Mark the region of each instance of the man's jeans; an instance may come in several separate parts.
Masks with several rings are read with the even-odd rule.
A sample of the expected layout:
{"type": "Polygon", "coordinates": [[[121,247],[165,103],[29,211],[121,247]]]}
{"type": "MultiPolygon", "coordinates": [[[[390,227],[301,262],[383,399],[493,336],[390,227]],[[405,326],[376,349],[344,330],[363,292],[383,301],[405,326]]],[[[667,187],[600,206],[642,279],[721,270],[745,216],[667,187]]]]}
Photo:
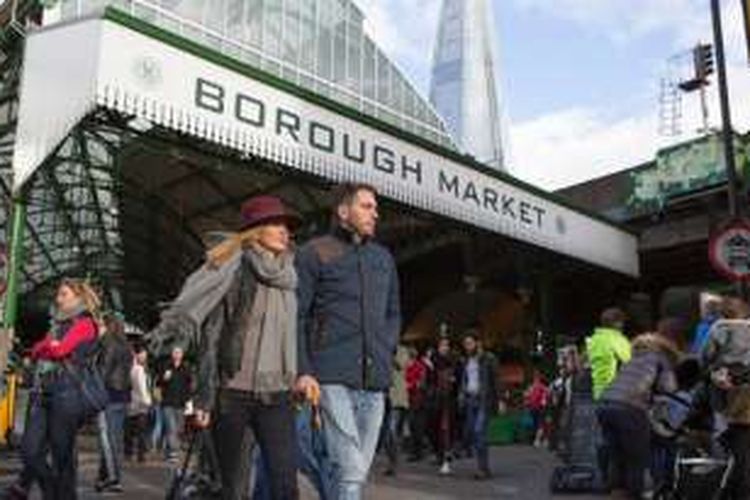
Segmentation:
{"type": "Polygon", "coordinates": [[[110,403],[104,411],[99,414],[97,418],[100,452],[99,481],[109,483],[119,483],[121,479],[120,473],[122,461],[124,424],[127,413],[127,403],[110,403]]]}
{"type": "Polygon", "coordinates": [[[180,407],[163,406],[164,426],[164,431],[166,438],[166,454],[169,459],[178,455],[180,451],[180,434],[183,424],[183,415],[184,409],[180,407]]]}
{"type": "Polygon", "coordinates": [[[489,422],[487,416],[487,411],[480,398],[475,396],[468,396],[466,399],[464,437],[466,445],[475,451],[477,458],[480,471],[489,472],[489,462],[487,436],[489,422]]]}
{"type": "Polygon", "coordinates": [[[162,449],[164,440],[164,414],[161,404],[155,404],[151,410],[151,428],[149,445],[154,452],[162,449]]]}
{"type": "Polygon", "coordinates": [[[327,451],[333,468],[335,500],[361,500],[368,473],[376,451],[385,408],[384,393],[350,389],[342,385],[322,385],[321,405],[327,451]]]}

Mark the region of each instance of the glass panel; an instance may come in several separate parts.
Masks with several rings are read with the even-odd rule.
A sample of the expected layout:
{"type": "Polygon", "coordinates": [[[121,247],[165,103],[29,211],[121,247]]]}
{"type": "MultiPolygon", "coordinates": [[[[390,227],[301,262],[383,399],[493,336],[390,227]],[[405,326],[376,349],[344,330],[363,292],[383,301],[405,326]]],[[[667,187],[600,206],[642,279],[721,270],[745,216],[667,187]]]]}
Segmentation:
{"type": "Polygon", "coordinates": [[[315,59],[316,7],[315,0],[300,0],[301,43],[300,66],[307,71],[311,72],[315,72],[315,59]]]}
{"type": "Polygon", "coordinates": [[[246,41],[244,15],[245,2],[242,0],[229,0],[227,7],[226,32],[228,37],[235,41],[245,43],[246,41]]]}
{"type": "Polygon", "coordinates": [[[265,0],[265,11],[263,45],[264,52],[269,56],[278,57],[280,54],[281,45],[280,45],[282,26],[282,0],[265,0]]]}
{"type": "Polygon", "coordinates": [[[368,38],[364,38],[364,56],[363,61],[364,65],[363,70],[363,92],[366,97],[371,99],[375,99],[376,95],[375,87],[376,83],[376,69],[375,48],[373,42],[368,38]]]}
{"type": "Polygon", "coordinates": [[[211,0],[211,7],[209,8],[203,9],[203,17],[204,15],[203,23],[211,29],[223,34],[225,33],[226,29],[225,23],[226,17],[226,9],[228,1],[226,0],[211,0]]]}
{"type": "Polygon", "coordinates": [[[263,0],[244,0],[247,4],[246,15],[246,42],[253,46],[260,48],[262,45],[263,15],[264,11],[263,6],[263,0]]]}
{"type": "Polygon", "coordinates": [[[334,51],[334,57],[333,61],[334,67],[334,73],[333,80],[337,83],[344,83],[346,75],[346,2],[342,0],[337,0],[334,12],[335,19],[334,24],[335,28],[334,51]]]}
{"type": "Polygon", "coordinates": [[[399,113],[403,113],[403,96],[404,80],[401,74],[396,71],[394,71],[392,75],[391,86],[392,93],[391,96],[391,104],[394,110],[398,111],[399,113]]]}
{"type": "Polygon", "coordinates": [[[378,65],[377,69],[378,73],[377,79],[378,83],[378,94],[377,98],[379,102],[386,104],[388,103],[389,93],[390,73],[391,67],[385,55],[379,50],[377,51],[378,65]]]}
{"type": "Polygon", "coordinates": [[[362,44],[363,33],[362,28],[363,20],[362,15],[354,5],[350,5],[347,37],[348,55],[348,72],[347,84],[350,89],[358,93],[360,92],[361,74],[362,44]]]}
{"type": "Polygon", "coordinates": [[[286,11],[284,14],[284,25],[283,34],[284,38],[283,45],[283,57],[286,61],[297,65],[300,49],[300,14],[298,0],[285,0],[284,7],[286,11]]]}
{"type": "Polygon", "coordinates": [[[332,73],[332,51],[333,29],[333,0],[320,0],[321,10],[319,14],[318,41],[317,72],[320,77],[329,81],[332,73]]]}

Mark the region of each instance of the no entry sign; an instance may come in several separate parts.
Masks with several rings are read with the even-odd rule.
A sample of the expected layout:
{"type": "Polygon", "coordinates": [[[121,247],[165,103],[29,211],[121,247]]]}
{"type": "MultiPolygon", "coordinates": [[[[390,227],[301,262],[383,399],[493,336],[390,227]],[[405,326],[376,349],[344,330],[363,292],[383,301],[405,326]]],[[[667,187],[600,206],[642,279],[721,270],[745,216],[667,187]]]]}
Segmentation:
{"type": "Polygon", "coordinates": [[[750,221],[743,219],[739,219],[726,224],[713,235],[709,243],[709,260],[716,271],[733,281],[750,281],[750,221]]]}

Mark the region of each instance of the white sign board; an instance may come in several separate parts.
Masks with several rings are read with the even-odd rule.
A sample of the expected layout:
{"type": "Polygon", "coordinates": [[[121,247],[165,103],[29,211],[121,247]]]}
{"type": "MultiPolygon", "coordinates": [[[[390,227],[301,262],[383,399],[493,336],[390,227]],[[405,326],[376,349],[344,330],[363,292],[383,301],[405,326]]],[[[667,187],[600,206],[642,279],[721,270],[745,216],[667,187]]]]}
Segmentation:
{"type": "MultiPolygon", "coordinates": [[[[621,229],[567,207],[540,192],[504,178],[480,172],[450,154],[442,154],[423,147],[401,134],[384,131],[299,95],[253,77],[253,72],[243,72],[241,66],[185,48],[172,38],[162,40],[108,19],[93,19],[30,35],[23,86],[20,123],[35,124],[51,119],[52,123],[70,124],[70,119],[50,115],[50,109],[80,120],[82,110],[91,109],[87,104],[45,109],[33,103],[41,97],[47,102],[63,101],[86,90],[90,103],[126,113],[254,156],[258,156],[335,181],[354,180],[373,184],[387,197],[407,205],[461,221],[629,275],[638,275],[637,238],[621,229]],[[77,60],[45,66],[49,61],[68,58],[75,54],[77,60]],[[83,68],[79,75],[67,75],[70,67],[83,68]]],[[[45,138],[22,126],[15,158],[17,189],[60,139],[59,131],[45,138]]]]}

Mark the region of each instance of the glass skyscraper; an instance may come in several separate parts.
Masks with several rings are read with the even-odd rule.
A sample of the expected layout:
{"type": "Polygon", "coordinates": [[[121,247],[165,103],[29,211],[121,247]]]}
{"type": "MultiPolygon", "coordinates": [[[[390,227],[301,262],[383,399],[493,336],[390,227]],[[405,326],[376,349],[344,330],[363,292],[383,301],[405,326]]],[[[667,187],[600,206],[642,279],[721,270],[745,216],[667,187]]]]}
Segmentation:
{"type": "Polygon", "coordinates": [[[506,149],[503,143],[503,121],[502,104],[497,83],[495,45],[497,41],[494,29],[494,18],[489,0],[443,0],[433,62],[430,100],[445,121],[460,149],[473,156],[479,161],[499,170],[506,170],[506,149]]]}

